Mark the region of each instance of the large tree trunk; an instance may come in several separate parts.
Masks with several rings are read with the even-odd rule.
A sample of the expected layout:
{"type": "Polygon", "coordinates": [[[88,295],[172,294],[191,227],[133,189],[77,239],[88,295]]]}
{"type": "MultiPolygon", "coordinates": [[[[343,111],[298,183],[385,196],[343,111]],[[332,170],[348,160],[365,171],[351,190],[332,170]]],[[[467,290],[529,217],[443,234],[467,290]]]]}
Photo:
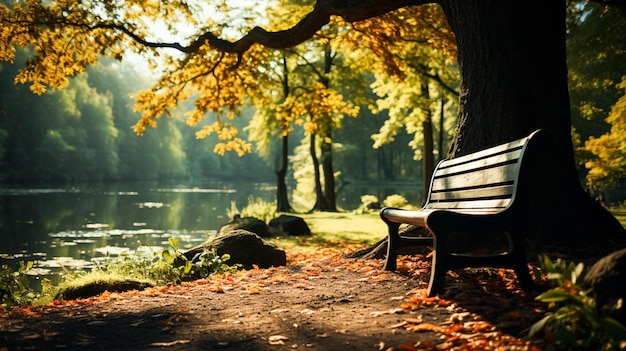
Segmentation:
{"type": "Polygon", "coordinates": [[[592,235],[594,245],[606,244],[612,235],[623,235],[625,231],[618,221],[590,198],[582,188],[576,169],[572,145],[565,45],[565,0],[504,1],[500,0],[443,0],[442,5],[457,38],[461,79],[461,89],[458,120],[450,156],[458,156],[521,137],[538,128],[550,129],[554,136],[554,143],[542,156],[536,183],[535,199],[526,230],[529,236],[549,241],[589,244],[588,238],[592,235]]]}

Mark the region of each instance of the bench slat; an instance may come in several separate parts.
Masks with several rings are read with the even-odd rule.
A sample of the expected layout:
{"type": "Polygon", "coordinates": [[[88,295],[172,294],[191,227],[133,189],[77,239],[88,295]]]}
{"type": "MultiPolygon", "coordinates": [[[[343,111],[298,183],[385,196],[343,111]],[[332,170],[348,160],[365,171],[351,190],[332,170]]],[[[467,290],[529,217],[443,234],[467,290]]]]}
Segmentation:
{"type": "Polygon", "coordinates": [[[437,168],[437,174],[442,175],[451,175],[457,173],[462,173],[492,168],[498,165],[508,163],[515,163],[521,157],[521,149],[517,149],[510,152],[493,155],[489,157],[462,163],[460,164],[451,162],[453,160],[445,160],[440,163],[437,168]]]}
{"type": "Polygon", "coordinates": [[[500,145],[470,154],[464,156],[458,157],[445,161],[449,167],[451,166],[469,162],[474,160],[478,160],[496,154],[509,152],[516,149],[521,149],[529,138],[527,137],[512,142],[500,145]]]}
{"type": "Polygon", "coordinates": [[[515,189],[514,184],[505,184],[491,187],[457,189],[448,191],[446,190],[433,191],[430,195],[429,202],[456,201],[467,199],[503,198],[511,197],[515,189]]]}
{"type": "Polygon", "coordinates": [[[469,186],[474,187],[478,187],[482,185],[493,184],[512,183],[515,181],[517,174],[517,167],[510,167],[510,165],[498,166],[487,171],[475,172],[461,174],[445,177],[433,177],[431,187],[431,191],[437,191],[443,189],[449,190],[460,189],[467,189],[469,186]]]}
{"type": "Polygon", "coordinates": [[[428,203],[425,208],[430,209],[439,209],[462,210],[470,210],[472,209],[486,211],[490,210],[489,212],[495,213],[505,209],[510,203],[512,199],[508,198],[506,199],[500,199],[482,200],[447,202],[438,202],[428,203]]]}

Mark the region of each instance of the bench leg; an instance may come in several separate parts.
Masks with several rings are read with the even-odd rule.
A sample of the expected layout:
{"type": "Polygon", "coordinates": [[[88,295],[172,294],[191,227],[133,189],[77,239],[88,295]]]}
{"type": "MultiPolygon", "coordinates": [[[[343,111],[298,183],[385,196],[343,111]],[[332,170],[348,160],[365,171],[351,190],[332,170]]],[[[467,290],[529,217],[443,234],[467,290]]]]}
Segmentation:
{"type": "Polygon", "coordinates": [[[447,244],[447,235],[438,235],[433,242],[432,261],[430,279],[427,292],[428,297],[432,297],[436,295],[444,292],[445,279],[448,268],[447,261],[448,263],[450,254],[449,255],[447,244]]]}
{"type": "Polygon", "coordinates": [[[384,269],[390,271],[395,271],[397,267],[397,255],[400,238],[398,233],[400,225],[397,223],[387,222],[388,229],[388,233],[387,254],[384,269]]]}
{"type": "Polygon", "coordinates": [[[534,288],[534,283],[529,271],[526,256],[525,243],[524,236],[517,233],[509,233],[510,247],[509,255],[512,255],[513,267],[520,285],[523,290],[528,292],[534,288]]]}

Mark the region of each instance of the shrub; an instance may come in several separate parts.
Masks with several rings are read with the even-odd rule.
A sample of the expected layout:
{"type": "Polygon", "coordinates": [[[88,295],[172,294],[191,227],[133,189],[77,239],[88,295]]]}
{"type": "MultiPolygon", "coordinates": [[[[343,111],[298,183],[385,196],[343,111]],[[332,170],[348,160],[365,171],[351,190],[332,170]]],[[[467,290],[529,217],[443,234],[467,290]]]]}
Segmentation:
{"type": "Polygon", "coordinates": [[[225,263],[230,257],[227,253],[219,257],[214,250],[208,251],[203,251],[190,260],[180,251],[178,241],[174,238],[169,238],[170,247],[155,253],[151,250],[145,251],[138,250],[134,255],[125,254],[113,259],[106,260],[97,264],[95,271],[117,274],[133,279],[148,280],[161,284],[177,284],[183,281],[188,281],[207,277],[213,273],[233,272],[238,269],[238,265],[230,266],[225,263]]]}
{"type": "Polygon", "coordinates": [[[542,271],[554,287],[539,295],[536,299],[548,303],[553,310],[532,326],[529,333],[531,337],[536,336],[542,331],[546,345],[545,350],[623,350],[626,340],[626,327],[611,317],[611,313],[619,306],[598,306],[590,288],[584,282],[585,269],[583,264],[568,263],[560,259],[553,262],[547,257],[540,258],[542,271]]]}
{"type": "Polygon", "coordinates": [[[407,205],[408,201],[407,200],[404,196],[398,194],[394,194],[386,197],[384,201],[383,200],[383,205],[387,207],[402,207],[406,205],[407,205]]]}
{"type": "Polygon", "coordinates": [[[32,268],[33,264],[32,262],[20,262],[20,266],[17,272],[12,269],[7,265],[2,265],[0,268],[0,306],[4,307],[8,307],[29,304],[39,295],[30,287],[26,272],[32,268]]]}

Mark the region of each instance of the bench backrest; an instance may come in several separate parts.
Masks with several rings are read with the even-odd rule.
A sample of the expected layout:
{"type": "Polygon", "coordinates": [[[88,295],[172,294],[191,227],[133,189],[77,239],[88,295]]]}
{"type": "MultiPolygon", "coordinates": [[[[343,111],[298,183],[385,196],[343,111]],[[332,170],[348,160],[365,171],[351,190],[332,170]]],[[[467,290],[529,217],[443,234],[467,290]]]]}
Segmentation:
{"type": "MultiPolygon", "coordinates": [[[[538,150],[535,144],[546,139],[545,131],[539,130],[532,133],[527,137],[460,157],[442,161],[437,166],[433,175],[427,202],[424,208],[431,209],[453,209],[470,213],[491,213],[501,211],[513,204],[521,182],[527,182],[521,179],[520,173],[523,171],[524,165],[536,163],[534,159],[538,150]]],[[[531,178],[535,174],[530,174],[531,178]]]]}

